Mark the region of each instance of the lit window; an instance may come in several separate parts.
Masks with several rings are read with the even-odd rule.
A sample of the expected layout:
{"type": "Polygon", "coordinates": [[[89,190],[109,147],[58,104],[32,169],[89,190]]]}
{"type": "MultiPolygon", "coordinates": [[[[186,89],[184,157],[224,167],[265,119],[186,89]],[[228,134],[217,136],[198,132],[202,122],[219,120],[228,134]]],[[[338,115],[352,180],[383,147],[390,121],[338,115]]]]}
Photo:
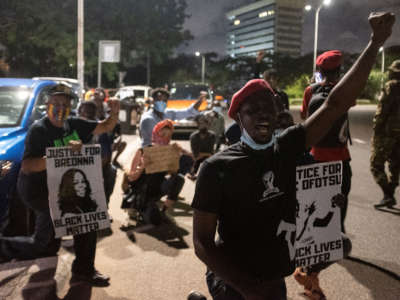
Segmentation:
{"type": "Polygon", "coordinates": [[[231,44],[234,45],[235,43],[235,41],[231,41],[231,44]]]}
{"type": "Polygon", "coordinates": [[[275,13],[275,11],[273,10],[267,10],[269,11],[264,11],[260,13],[259,14],[259,18],[261,18],[274,15],[275,13]]]}
{"type": "Polygon", "coordinates": [[[259,13],[259,18],[262,18],[268,16],[268,12],[266,11],[259,13]]]}
{"type": "Polygon", "coordinates": [[[235,24],[236,26],[240,24],[240,20],[238,19],[237,18],[234,22],[234,26],[235,24]]]}

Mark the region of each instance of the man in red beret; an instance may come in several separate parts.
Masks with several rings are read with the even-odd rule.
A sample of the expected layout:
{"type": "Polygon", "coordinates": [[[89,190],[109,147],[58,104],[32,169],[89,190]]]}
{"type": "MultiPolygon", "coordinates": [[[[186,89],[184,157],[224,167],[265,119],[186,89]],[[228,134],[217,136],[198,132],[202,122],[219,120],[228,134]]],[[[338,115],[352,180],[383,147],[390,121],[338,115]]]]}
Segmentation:
{"type": "Polygon", "coordinates": [[[342,53],[338,50],[331,50],[324,53],[317,57],[316,66],[318,70],[322,77],[321,81],[307,87],[304,92],[303,101],[300,111],[300,115],[303,120],[307,118],[308,112],[308,106],[312,96],[314,90],[317,86],[324,85],[334,86],[339,80],[342,62],[342,53]]]}
{"type": "Polygon", "coordinates": [[[246,85],[233,96],[229,114],[240,126],[242,131],[241,141],[214,155],[204,162],[199,173],[192,205],[194,209],[193,224],[193,237],[195,253],[207,266],[207,284],[214,300],[264,300],[268,299],[279,300],[287,299],[284,277],[293,273],[295,254],[294,250],[296,202],[296,169],[297,161],[309,147],[316,144],[329,130],[335,121],[346,112],[355,102],[365,85],[379,49],[390,35],[395,17],[390,13],[378,13],[370,15],[369,19],[372,29],[371,39],[361,56],[343,79],[333,89],[320,109],[303,123],[290,127],[278,136],[273,136],[277,113],[274,93],[267,82],[259,79],[249,81],[246,85]],[[214,239],[218,229],[218,240],[214,239]]]}
{"type": "MultiPolygon", "coordinates": [[[[342,161],[343,165],[342,174],[342,193],[345,197],[345,202],[341,209],[341,229],[343,233],[345,232],[344,221],[347,212],[348,202],[348,196],[351,186],[351,179],[352,173],[350,163],[351,158],[347,143],[350,138],[348,114],[346,112],[334,123],[332,127],[322,139],[312,147],[311,152],[315,160],[319,162],[338,161],[342,161]]],[[[326,100],[328,95],[340,79],[340,75],[342,63],[342,53],[337,50],[333,50],[322,53],[317,59],[316,64],[318,69],[322,77],[322,81],[311,85],[305,89],[303,103],[301,110],[301,117],[304,119],[308,117],[318,109],[326,100]]]]}

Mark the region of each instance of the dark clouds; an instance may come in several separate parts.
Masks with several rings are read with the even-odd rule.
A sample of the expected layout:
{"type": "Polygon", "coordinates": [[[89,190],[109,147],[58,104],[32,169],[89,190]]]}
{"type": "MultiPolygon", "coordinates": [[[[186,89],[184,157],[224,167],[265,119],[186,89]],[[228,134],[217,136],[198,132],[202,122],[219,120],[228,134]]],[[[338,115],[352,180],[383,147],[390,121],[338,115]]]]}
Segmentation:
{"type": "MultiPolygon", "coordinates": [[[[338,49],[353,52],[357,52],[361,51],[368,41],[370,33],[367,17],[371,11],[390,10],[396,14],[397,19],[392,36],[385,45],[400,45],[400,0],[332,0],[332,4],[328,7],[323,7],[320,12],[318,47],[320,49],[338,49]]],[[[240,5],[255,2],[250,0],[187,0],[188,6],[187,12],[192,16],[185,23],[185,28],[191,31],[195,39],[191,41],[188,46],[179,48],[178,52],[192,53],[196,51],[208,52],[213,51],[223,55],[225,54],[225,40],[226,26],[225,13],[229,10],[240,5]]],[[[304,12],[303,39],[302,53],[307,53],[313,51],[314,35],[314,21],[315,11],[304,12]]],[[[320,2],[318,0],[311,0],[306,2],[314,5],[320,2]]]]}

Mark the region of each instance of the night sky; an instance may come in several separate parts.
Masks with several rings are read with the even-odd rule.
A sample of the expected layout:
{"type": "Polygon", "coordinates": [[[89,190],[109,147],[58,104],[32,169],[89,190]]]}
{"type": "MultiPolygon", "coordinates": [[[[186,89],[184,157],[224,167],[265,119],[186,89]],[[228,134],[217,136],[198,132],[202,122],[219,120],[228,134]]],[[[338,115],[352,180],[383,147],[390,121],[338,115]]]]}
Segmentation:
{"type": "MultiPolygon", "coordinates": [[[[320,12],[318,49],[337,49],[347,51],[352,53],[361,51],[369,40],[370,31],[367,19],[369,12],[386,10],[395,12],[397,19],[391,38],[386,42],[385,46],[396,45],[400,45],[400,0],[332,0],[330,7],[323,7],[320,12]]],[[[184,24],[184,28],[190,30],[194,38],[187,46],[181,46],[177,52],[193,53],[196,51],[209,52],[213,51],[225,56],[225,45],[224,45],[226,29],[225,13],[239,5],[248,4],[254,2],[250,0],[187,0],[188,6],[187,13],[191,15],[184,24]]],[[[303,54],[308,53],[313,51],[314,34],[314,25],[315,9],[308,12],[304,10],[303,41],[302,50],[303,54]]],[[[307,4],[314,4],[319,3],[319,0],[308,0],[307,4]]]]}

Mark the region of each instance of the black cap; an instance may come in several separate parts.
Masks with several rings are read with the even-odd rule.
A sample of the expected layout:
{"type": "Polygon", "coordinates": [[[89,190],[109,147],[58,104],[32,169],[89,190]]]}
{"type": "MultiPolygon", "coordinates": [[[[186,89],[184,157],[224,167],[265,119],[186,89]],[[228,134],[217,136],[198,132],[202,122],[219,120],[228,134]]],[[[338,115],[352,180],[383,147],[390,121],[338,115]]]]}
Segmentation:
{"type": "Polygon", "coordinates": [[[59,95],[64,95],[69,97],[72,98],[74,97],[74,93],[71,87],[68,83],[62,82],[63,83],[59,83],[50,88],[48,93],[50,96],[59,95]]]}

